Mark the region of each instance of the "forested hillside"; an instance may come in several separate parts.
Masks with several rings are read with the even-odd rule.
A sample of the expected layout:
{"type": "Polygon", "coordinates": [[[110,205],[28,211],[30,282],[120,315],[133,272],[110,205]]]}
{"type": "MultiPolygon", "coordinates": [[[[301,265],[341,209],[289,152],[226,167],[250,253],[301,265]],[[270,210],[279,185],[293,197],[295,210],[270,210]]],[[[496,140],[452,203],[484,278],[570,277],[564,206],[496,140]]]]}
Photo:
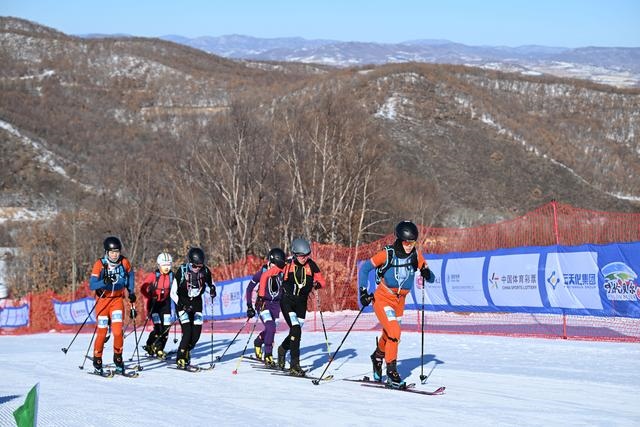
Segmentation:
{"type": "Polygon", "coordinates": [[[410,63],[346,69],[291,63],[232,61],[167,41],[138,38],[80,39],[19,19],[0,18],[0,142],[0,208],[21,207],[53,210],[51,220],[25,223],[5,222],[0,237],[4,244],[22,248],[22,263],[30,262],[34,281],[46,274],[48,285],[60,289],[76,278],[84,278],[106,234],[120,235],[135,265],[150,265],[158,251],[165,248],[182,257],[190,244],[203,245],[213,264],[233,262],[253,253],[262,257],[271,245],[287,248],[292,236],[305,235],[314,241],[352,246],[391,232],[394,223],[407,217],[425,225],[460,227],[490,223],[518,216],[552,199],[590,209],[639,213],[640,187],[640,90],[618,89],[577,80],[521,76],[459,66],[410,63]]]}

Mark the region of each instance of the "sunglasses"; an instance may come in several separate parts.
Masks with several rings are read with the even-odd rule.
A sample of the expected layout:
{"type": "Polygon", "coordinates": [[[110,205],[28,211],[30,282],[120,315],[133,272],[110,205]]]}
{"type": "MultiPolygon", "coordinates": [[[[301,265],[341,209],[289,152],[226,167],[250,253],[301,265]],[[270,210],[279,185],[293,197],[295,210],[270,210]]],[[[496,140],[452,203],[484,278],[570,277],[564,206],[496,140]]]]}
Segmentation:
{"type": "Polygon", "coordinates": [[[308,254],[303,254],[297,253],[299,254],[295,254],[293,255],[297,258],[307,258],[311,255],[307,253],[308,254]]]}
{"type": "Polygon", "coordinates": [[[191,268],[194,270],[198,270],[203,267],[203,264],[191,264],[191,268]]]}
{"type": "Polygon", "coordinates": [[[403,243],[401,244],[408,245],[415,245],[416,243],[416,241],[414,240],[406,240],[401,242],[403,243]]]}

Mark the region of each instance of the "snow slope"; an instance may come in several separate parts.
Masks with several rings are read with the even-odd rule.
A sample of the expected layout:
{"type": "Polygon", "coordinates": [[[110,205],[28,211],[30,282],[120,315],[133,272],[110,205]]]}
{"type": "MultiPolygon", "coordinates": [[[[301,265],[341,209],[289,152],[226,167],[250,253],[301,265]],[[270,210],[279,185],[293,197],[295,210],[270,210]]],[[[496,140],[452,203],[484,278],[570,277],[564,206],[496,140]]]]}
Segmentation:
{"type": "MultiPolygon", "coordinates": [[[[26,394],[35,383],[40,382],[39,426],[167,426],[171,425],[228,426],[248,425],[319,426],[416,426],[420,425],[529,426],[551,425],[574,426],[638,426],[640,421],[640,371],[637,366],[640,355],[640,344],[612,343],[458,335],[425,335],[424,374],[429,376],[425,385],[417,384],[420,389],[432,389],[445,384],[446,394],[439,396],[424,396],[389,390],[368,388],[342,379],[370,375],[369,356],[373,349],[376,333],[355,332],[348,336],[328,372],[336,376],[333,381],[314,386],[310,380],[278,376],[256,369],[247,361],[239,362],[239,356],[248,341],[248,334],[240,335],[225,357],[213,370],[196,374],[169,369],[160,361],[142,361],[144,369],[136,380],[120,377],[105,379],[87,374],[90,362],[80,369],[91,335],[81,333],[65,355],[60,349],[69,345],[73,335],[55,333],[24,336],[0,336],[0,426],[14,426],[12,412],[23,403],[26,394]],[[231,373],[238,366],[238,374],[231,373]]],[[[419,333],[405,333],[401,341],[399,372],[418,384],[421,368],[421,337],[419,333]]],[[[319,375],[328,361],[323,332],[308,332],[302,336],[302,364],[312,367],[312,374],[319,375]]],[[[211,335],[207,329],[193,353],[197,362],[211,361],[211,335]]],[[[213,355],[220,355],[235,334],[213,334],[213,355]]],[[[345,333],[329,333],[332,354],[343,339],[345,333]]],[[[132,354],[135,344],[133,334],[125,341],[125,362],[132,354]]],[[[110,362],[112,349],[109,341],[104,359],[110,362]]],[[[283,340],[284,334],[280,329],[275,342],[283,340]]],[[[178,347],[170,338],[167,349],[178,347]]]]}

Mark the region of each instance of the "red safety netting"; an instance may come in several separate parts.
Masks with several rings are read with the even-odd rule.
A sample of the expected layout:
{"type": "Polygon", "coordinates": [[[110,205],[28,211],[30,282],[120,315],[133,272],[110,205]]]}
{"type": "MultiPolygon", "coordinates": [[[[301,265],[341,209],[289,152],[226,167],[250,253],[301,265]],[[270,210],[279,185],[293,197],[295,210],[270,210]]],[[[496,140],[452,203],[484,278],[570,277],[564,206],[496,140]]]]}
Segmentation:
{"type": "MultiPolygon", "coordinates": [[[[469,252],[528,246],[598,244],[640,241],[640,214],[603,212],[581,209],[553,201],[513,220],[471,228],[441,228],[420,226],[420,248],[429,253],[469,252]]],[[[598,340],[629,341],[640,342],[640,319],[609,317],[515,313],[465,313],[425,312],[425,332],[551,337],[598,340]]],[[[348,330],[357,313],[357,261],[369,258],[386,244],[393,242],[394,236],[390,234],[374,242],[350,248],[316,243],[312,244],[312,257],[318,263],[327,281],[327,288],[320,291],[320,302],[326,329],[332,331],[348,330]]],[[[1,329],[0,333],[27,333],[66,329],[57,323],[53,310],[52,298],[66,301],[90,295],[85,283],[74,295],[56,295],[51,292],[30,295],[26,298],[31,304],[31,323],[27,328],[1,329]]],[[[264,260],[252,256],[237,262],[213,269],[214,280],[221,281],[253,274],[264,260]]],[[[422,331],[421,311],[406,311],[403,321],[403,331],[422,331]]],[[[323,330],[316,299],[312,293],[306,329],[323,330]]],[[[222,332],[237,332],[247,319],[240,319],[213,322],[213,329],[222,332]]],[[[379,328],[374,315],[363,312],[353,330],[369,330],[379,328]]],[[[140,301],[137,309],[142,313],[143,305],[140,301]]],[[[283,328],[284,322],[278,328],[283,328]]]]}

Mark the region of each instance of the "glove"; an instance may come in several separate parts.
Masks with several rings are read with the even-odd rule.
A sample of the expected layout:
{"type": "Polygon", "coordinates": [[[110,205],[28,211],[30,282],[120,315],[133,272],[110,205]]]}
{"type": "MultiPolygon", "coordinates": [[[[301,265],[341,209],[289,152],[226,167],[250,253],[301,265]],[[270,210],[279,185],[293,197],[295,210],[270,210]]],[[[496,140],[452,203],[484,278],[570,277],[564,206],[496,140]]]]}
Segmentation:
{"type": "Polygon", "coordinates": [[[107,291],[104,288],[100,288],[95,291],[97,297],[102,298],[104,294],[107,291]]]}
{"type": "Polygon", "coordinates": [[[262,297],[258,296],[256,300],[255,307],[258,312],[262,311],[264,307],[264,300],[262,297]]]}
{"type": "Polygon", "coordinates": [[[360,301],[362,306],[365,307],[369,305],[374,298],[373,294],[369,294],[366,287],[361,287],[360,290],[360,301]]]}
{"type": "Polygon", "coordinates": [[[210,296],[212,300],[217,296],[216,288],[214,284],[210,285],[210,296]]]}
{"type": "Polygon", "coordinates": [[[253,318],[256,314],[256,312],[254,308],[250,305],[248,305],[246,313],[248,319],[249,319],[253,318]]]}
{"type": "Polygon", "coordinates": [[[135,294],[133,293],[129,293],[128,298],[131,304],[134,304],[136,302],[137,298],[135,294]]]}
{"type": "Polygon", "coordinates": [[[319,282],[315,282],[313,288],[316,290],[318,290],[322,288],[322,286],[319,282]]]}
{"type": "Polygon", "coordinates": [[[434,283],[435,279],[435,274],[427,267],[425,267],[420,270],[421,275],[426,282],[430,283],[434,283]]]}
{"type": "Polygon", "coordinates": [[[130,310],[130,316],[132,319],[136,318],[137,314],[137,312],[134,306],[132,306],[130,310]]]}
{"type": "Polygon", "coordinates": [[[114,278],[110,275],[106,274],[103,279],[104,284],[108,286],[111,286],[114,282],[114,278]]]}
{"type": "Polygon", "coordinates": [[[185,306],[184,309],[185,312],[188,313],[192,313],[193,311],[193,307],[191,306],[185,306]]]}

